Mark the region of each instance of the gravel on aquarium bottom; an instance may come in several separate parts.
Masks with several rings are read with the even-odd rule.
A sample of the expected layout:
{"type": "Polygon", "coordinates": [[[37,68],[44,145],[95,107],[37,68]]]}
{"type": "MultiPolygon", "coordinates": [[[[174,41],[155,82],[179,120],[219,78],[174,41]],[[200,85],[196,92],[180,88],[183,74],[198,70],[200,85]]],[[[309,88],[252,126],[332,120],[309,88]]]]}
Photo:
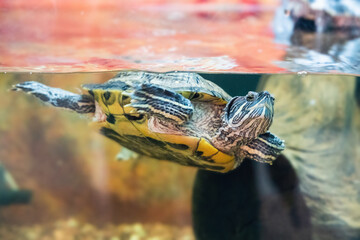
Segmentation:
{"type": "Polygon", "coordinates": [[[117,225],[113,224],[107,224],[101,228],[88,223],[82,223],[72,218],[67,220],[61,220],[51,223],[41,224],[37,224],[30,226],[18,226],[7,224],[0,224],[0,239],[13,240],[93,240],[169,240],[173,239],[186,240],[191,240],[195,239],[193,235],[192,226],[187,226],[181,227],[179,226],[167,225],[159,223],[149,224],[136,223],[130,224],[121,224],[117,225]]]}

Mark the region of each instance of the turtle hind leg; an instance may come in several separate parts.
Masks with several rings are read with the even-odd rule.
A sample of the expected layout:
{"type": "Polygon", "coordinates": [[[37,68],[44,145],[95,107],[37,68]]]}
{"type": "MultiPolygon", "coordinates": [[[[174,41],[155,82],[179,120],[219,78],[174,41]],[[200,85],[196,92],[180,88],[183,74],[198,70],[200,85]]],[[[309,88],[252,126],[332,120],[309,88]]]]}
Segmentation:
{"type": "Polygon", "coordinates": [[[189,120],[192,115],[193,111],[193,106],[190,100],[184,97],[180,94],[170,90],[157,86],[150,84],[144,83],[132,93],[131,97],[132,99],[130,105],[131,106],[137,109],[140,113],[143,112],[163,118],[174,121],[179,124],[181,124],[189,120]]]}
{"type": "Polygon", "coordinates": [[[45,85],[38,82],[32,81],[15,84],[11,90],[16,91],[22,91],[30,94],[38,98],[43,102],[48,103],[56,107],[63,108],[75,111],[79,113],[91,113],[95,112],[95,105],[93,97],[89,95],[81,95],[70,92],[57,88],[53,88],[45,85]]]}
{"type": "Polygon", "coordinates": [[[259,135],[259,137],[253,140],[246,145],[240,146],[240,150],[238,155],[242,158],[248,158],[259,162],[272,164],[272,163],[280,154],[285,148],[284,141],[279,138],[270,132],[266,132],[266,133],[259,135]]]}

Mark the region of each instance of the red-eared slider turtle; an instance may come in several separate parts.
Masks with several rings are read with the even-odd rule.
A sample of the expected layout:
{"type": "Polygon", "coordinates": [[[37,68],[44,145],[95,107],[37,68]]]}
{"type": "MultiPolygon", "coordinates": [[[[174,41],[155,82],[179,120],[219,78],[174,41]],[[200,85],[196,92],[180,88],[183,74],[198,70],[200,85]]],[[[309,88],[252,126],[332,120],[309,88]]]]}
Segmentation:
{"type": "Polygon", "coordinates": [[[360,27],[360,0],[331,0],[327,1],[319,0],[284,0],[283,3],[284,12],[294,20],[295,26],[307,30],[321,32],[336,29],[352,29],[360,27]]]}
{"type": "Polygon", "coordinates": [[[89,93],[82,95],[75,94],[61,89],[49,87],[37,82],[26,82],[15,85],[13,90],[19,90],[32,94],[44,102],[49,103],[56,107],[66,108],[80,113],[92,113],[100,126],[100,130],[103,135],[116,141],[128,149],[154,158],[174,161],[183,165],[194,166],[212,171],[227,172],[239,166],[245,157],[264,163],[272,163],[284,148],[284,142],[268,131],[273,119],[274,97],[266,91],[258,93],[250,92],[245,96],[231,97],[218,86],[195,73],[182,73],[178,72],[166,73],[132,72],[122,72],[104,84],[87,84],[82,87],[89,93]]]}
{"type": "Polygon", "coordinates": [[[281,61],[277,61],[277,65],[293,72],[303,71],[324,73],[327,72],[338,72],[354,74],[358,74],[359,57],[360,15],[360,0],[331,0],[327,1],[317,0],[284,0],[277,10],[273,22],[273,28],[276,41],[287,45],[286,54],[281,61]]]}

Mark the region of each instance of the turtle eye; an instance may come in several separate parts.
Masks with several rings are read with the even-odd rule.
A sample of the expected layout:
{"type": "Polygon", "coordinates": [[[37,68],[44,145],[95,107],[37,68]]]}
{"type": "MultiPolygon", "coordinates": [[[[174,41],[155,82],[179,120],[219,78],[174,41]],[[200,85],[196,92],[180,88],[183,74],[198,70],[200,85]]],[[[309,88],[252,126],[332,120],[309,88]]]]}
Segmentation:
{"type": "Polygon", "coordinates": [[[258,95],[258,93],[250,91],[249,91],[247,95],[246,96],[246,100],[250,102],[251,102],[257,99],[258,95]]]}

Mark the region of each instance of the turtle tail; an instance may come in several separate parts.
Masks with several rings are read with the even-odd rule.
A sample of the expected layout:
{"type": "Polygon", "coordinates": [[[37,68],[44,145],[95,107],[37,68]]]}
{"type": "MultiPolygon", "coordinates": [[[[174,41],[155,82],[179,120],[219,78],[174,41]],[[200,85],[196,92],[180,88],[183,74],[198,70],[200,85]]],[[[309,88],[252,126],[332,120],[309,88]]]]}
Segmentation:
{"type": "Polygon", "coordinates": [[[22,91],[32,95],[36,97],[42,101],[50,104],[56,107],[68,109],[82,114],[87,113],[95,113],[95,103],[93,97],[90,95],[85,95],[77,94],[70,92],[57,88],[53,88],[45,85],[38,82],[32,81],[15,84],[11,90],[16,91],[22,91]]]}

